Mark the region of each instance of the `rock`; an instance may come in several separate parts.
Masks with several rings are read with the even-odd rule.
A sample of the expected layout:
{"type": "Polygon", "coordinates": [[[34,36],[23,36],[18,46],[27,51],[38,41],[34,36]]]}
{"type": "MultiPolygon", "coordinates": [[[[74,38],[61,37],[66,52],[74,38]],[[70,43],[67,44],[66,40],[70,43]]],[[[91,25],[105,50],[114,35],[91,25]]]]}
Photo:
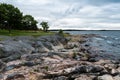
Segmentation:
{"type": "Polygon", "coordinates": [[[117,68],[117,65],[115,64],[105,64],[104,67],[110,69],[117,68]]]}
{"type": "Polygon", "coordinates": [[[27,61],[23,63],[23,66],[26,66],[31,67],[37,64],[34,64],[36,63],[29,61],[27,61]]]}
{"type": "Polygon", "coordinates": [[[97,62],[99,60],[96,58],[91,58],[90,57],[89,62],[97,62]]]}
{"type": "Polygon", "coordinates": [[[114,77],[114,80],[120,80],[120,75],[118,75],[114,77]]]}
{"type": "Polygon", "coordinates": [[[48,52],[48,56],[50,57],[54,57],[52,56],[56,55],[62,58],[66,58],[70,56],[67,55],[70,53],[66,52],[48,52]]]}
{"type": "Polygon", "coordinates": [[[65,47],[65,49],[71,49],[79,47],[79,43],[75,42],[69,42],[65,47]]]}
{"type": "Polygon", "coordinates": [[[0,45],[0,58],[4,57],[5,56],[4,52],[5,53],[3,49],[3,47],[2,49],[0,45]]]}
{"type": "Polygon", "coordinates": [[[83,57],[79,59],[82,61],[87,61],[88,59],[88,57],[83,57]]]}
{"type": "Polygon", "coordinates": [[[63,76],[59,76],[61,77],[54,78],[54,80],[67,80],[67,77],[63,76]]]}
{"type": "Polygon", "coordinates": [[[0,74],[0,80],[3,80],[3,76],[4,75],[0,74]]]}
{"type": "Polygon", "coordinates": [[[56,34],[52,36],[46,36],[38,37],[37,40],[40,41],[46,42],[47,41],[51,43],[55,46],[62,44],[64,45],[68,43],[66,42],[68,42],[66,38],[58,34],[56,34]]]}
{"type": "Polygon", "coordinates": [[[46,75],[42,73],[33,72],[29,72],[28,75],[28,80],[50,80],[48,79],[44,79],[42,78],[46,75]]]}
{"type": "Polygon", "coordinates": [[[31,61],[28,61],[24,62],[20,65],[25,66],[31,67],[35,65],[38,65],[40,63],[36,63],[31,61]]]}
{"type": "Polygon", "coordinates": [[[3,71],[6,66],[5,63],[0,60],[0,72],[3,71]]]}
{"type": "Polygon", "coordinates": [[[13,74],[8,75],[6,79],[4,80],[25,80],[25,76],[22,74],[17,73],[13,73],[13,74]]]}
{"type": "Polygon", "coordinates": [[[6,40],[7,42],[7,40],[11,41],[12,39],[12,37],[8,36],[4,36],[0,35],[0,41],[6,40]]]}
{"type": "Polygon", "coordinates": [[[112,69],[110,73],[113,75],[115,75],[119,73],[116,69],[112,69]]]}
{"type": "Polygon", "coordinates": [[[46,36],[38,37],[36,43],[36,47],[38,47],[38,52],[48,52],[52,50],[57,51],[59,49],[63,48],[63,45],[67,44],[67,39],[63,37],[58,35],[53,35],[55,36],[46,36]]]}
{"type": "Polygon", "coordinates": [[[94,76],[88,75],[81,75],[77,78],[74,79],[76,80],[93,80],[94,76]]]}
{"type": "Polygon", "coordinates": [[[112,76],[110,75],[106,75],[108,74],[102,76],[98,76],[97,80],[114,80],[112,76]]]}
{"type": "MultiPolygon", "coordinates": [[[[29,54],[32,53],[32,51],[34,51],[34,48],[31,46],[32,45],[21,41],[2,41],[3,46],[2,47],[0,47],[0,49],[2,49],[0,50],[3,53],[4,52],[4,55],[2,53],[1,56],[0,56],[1,58],[5,58],[11,56],[11,55],[22,55],[22,54],[29,54]],[[2,50],[2,51],[1,50],[2,50]]],[[[15,57],[17,57],[15,56],[15,57]]]]}
{"type": "Polygon", "coordinates": [[[16,36],[12,38],[14,39],[12,40],[16,41],[20,41],[28,43],[33,42],[34,38],[33,36],[16,36]]]}
{"type": "Polygon", "coordinates": [[[4,70],[7,71],[8,71],[13,69],[17,66],[13,64],[13,65],[6,66],[4,70]]]}
{"type": "Polygon", "coordinates": [[[102,67],[98,66],[87,65],[83,65],[83,66],[78,67],[72,72],[75,73],[93,73],[100,72],[104,69],[102,67]]]}
{"type": "Polygon", "coordinates": [[[5,58],[0,59],[5,62],[8,62],[19,59],[21,58],[21,54],[17,53],[15,53],[15,54],[5,58]]]}
{"type": "Polygon", "coordinates": [[[47,42],[42,42],[45,47],[50,50],[54,50],[54,48],[52,44],[53,43],[47,42]]]}
{"type": "Polygon", "coordinates": [[[36,47],[37,47],[39,53],[42,53],[49,52],[49,49],[45,47],[41,41],[37,41],[36,43],[36,47]]]}
{"type": "Polygon", "coordinates": [[[61,44],[62,43],[64,45],[65,45],[69,42],[68,41],[65,37],[58,34],[54,34],[56,35],[53,37],[57,38],[58,42],[59,40],[61,44]]]}
{"type": "Polygon", "coordinates": [[[26,54],[21,56],[21,59],[24,60],[31,61],[36,59],[40,59],[42,55],[40,53],[37,53],[33,54],[26,54]]]}

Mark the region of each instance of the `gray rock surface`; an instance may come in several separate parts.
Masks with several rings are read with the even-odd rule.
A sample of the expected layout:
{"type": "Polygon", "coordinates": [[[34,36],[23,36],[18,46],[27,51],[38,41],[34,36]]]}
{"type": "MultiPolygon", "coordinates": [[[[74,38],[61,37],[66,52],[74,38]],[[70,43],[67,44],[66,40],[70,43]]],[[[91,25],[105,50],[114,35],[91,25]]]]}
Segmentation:
{"type": "Polygon", "coordinates": [[[98,76],[98,79],[96,80],[114,80],[112,76],[110,75],[104,75],[102,76],[98,76]]]}
{"type": "Polygon", "coordinates": [[[92,44],[93,42],[95,45],[99,45],[95,42],[101,37],[97,35],[87,35],[71,36],[67,39],[62,36],[58,35],[54,35],[52,36],[48,36],[36,37],[26,36],[6,37],[0,36],[0,38],[6,38],[0,41],[0,70],[1,74],[0,75],[0,79],[9,80],[58,80],[120,80],[119,74],[120,72],[120,60],[115,56],[110,54],[106,54],[103,50],[99,50],[99,47],[95,48],[92,44]],[[69,43],[68,41],[69,38],[69,43]]]}
{"type": "Polygon", "coordinates": [[[0,60],[0,72],[3,71],[6,66],[5,63],[0,60]]]}

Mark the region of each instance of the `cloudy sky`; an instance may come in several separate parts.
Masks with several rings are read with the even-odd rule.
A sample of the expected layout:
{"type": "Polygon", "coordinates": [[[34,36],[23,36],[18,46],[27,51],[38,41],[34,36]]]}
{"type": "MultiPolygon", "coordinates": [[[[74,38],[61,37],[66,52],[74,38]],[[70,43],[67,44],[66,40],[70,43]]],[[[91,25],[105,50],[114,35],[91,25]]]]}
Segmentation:
{"type": "Polygon", "coordinates": [[[44,20],[44,21],[48,21],[50,26],[50,29],[81,29],[92,30],[96,29],[97,30],[102,29],[116,30],[114,29],[120,30],[120,0],[0,0],[0,2],[2,2],[12,4],[17,7],[25,14],[29,14],[35,17],[35,19],[39,21],[39,23],[44,20]]]}

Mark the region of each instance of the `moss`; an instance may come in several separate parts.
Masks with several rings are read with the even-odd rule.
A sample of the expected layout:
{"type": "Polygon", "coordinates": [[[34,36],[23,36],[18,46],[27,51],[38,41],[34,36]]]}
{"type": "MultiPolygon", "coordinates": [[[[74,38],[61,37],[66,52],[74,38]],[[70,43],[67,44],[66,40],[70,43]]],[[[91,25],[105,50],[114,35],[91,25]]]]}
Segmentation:
{"type": "Polygon", "coordinates": [[[5,39],[1,38],[0,37],[0,41],[3,41],[5,39]]]}
{"type": "Polygon", "coordinates": [[[90,58],[90,54],[88,53],[84,53],[84,57],[89,58],[90,58]]]}
{"type": "Polygon", "coordinates": [[[49,66],[45,66],[44,68],[47,72],[49,70],[49,66]]]}
{"type": "Polygon", "coordinates": [[[34,69],[34,72],[39,72],[39,69],[34,69]]]}

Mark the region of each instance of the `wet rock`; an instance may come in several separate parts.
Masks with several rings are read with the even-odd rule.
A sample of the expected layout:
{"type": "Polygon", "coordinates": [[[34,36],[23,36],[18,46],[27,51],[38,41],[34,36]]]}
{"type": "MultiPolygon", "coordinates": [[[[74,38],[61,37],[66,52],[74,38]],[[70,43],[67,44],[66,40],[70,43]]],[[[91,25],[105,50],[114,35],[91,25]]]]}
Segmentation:
{"type": "Polygon", "coordinates": [[[114,80],[112,76],[110,75],[106,75],[108,74],[102,76],[98,76],[97,80],[114,80]]]}
{"type": "Polygon", "coordinates": [[[25,76],[22,74],[17,73],[13,73],[13,74],[8,75],[6,79],[4,80],[25,80],[25,76]]]}

